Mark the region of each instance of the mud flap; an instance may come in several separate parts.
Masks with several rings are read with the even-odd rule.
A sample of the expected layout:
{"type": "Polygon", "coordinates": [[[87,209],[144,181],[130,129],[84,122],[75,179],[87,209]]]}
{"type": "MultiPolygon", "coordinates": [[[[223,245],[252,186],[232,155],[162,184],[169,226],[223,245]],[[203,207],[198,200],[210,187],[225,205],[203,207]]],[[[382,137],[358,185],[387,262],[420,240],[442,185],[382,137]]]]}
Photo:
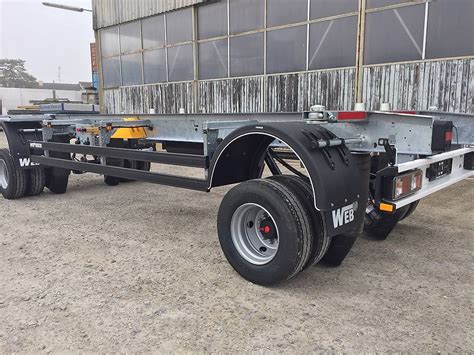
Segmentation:
{"type": "MultiPolygon", "coordinates": [[[[353,230],[333,236],[328,250],[322,260],[323,263],[333,266],[339,266],[341,264],[352,248],[357,238],[363,231],[364,226],[365,210],[366,204],[358,207],[355,213],[355,220],[360,221],[358,225],[354,226],[353,230]]],[[[366,187],[362,195],[367,202],[368,197],[370,166],[371,161],[370,154],[356,154],[352,154],[354,160],[360,172],[366,179],[366,187]]],[[[334,223],[334,212],[331,212],[331,219],[334,223]]],[[[329,213],[325,213],[327,219],[329,213]]]]}
{"type": "Polygon", "coordinates": [[[29,141],[42,140],[41,120],[36,121],[4,121],[0,122],[0,126],[3,130],[7,138],[10,154],[16,167],[22,170],[30,169],[34,166],[31,162],[29,141]]]}

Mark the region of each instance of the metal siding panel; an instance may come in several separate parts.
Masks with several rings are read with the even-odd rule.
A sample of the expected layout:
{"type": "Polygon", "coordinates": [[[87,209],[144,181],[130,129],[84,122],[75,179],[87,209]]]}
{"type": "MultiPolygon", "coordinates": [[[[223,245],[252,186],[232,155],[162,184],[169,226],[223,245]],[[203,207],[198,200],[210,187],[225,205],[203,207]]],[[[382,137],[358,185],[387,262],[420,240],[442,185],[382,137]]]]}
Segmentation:
{"type": "Polygon", "coordinates": [[[175,10],[181,8],[190,6],[208,1],[209,0],[92,0],[93,18],[93,25],[95,30],[102,28],[134,20],[145,17],[156,15],[161,13],[175,10]]]}
{"type": "Polygon", "coordinates": [[[105,105],[106,113],[111,114],[129,113],[132,114],[141,114],[148,113],[151,108],[155,109],[157,113],[171,113],[169,114],[179,113],[180,108],[184,108],[187,113],[193,113],[193,106],[192,83],[187,82],[185,83],[179,83],[129,87],[125,87],[117,89],[104,90],[105,105]]]}
{"type": "Polygon", "coordinates": [[[443,110],[451,112],[474,113],[474,85],[473,81],[474,59],[461,59],[448,61],[437,61],[418,63],[397,64],[364,68],[364,80],[363,87],[364,99],[367,105],[367,109],[377,110],[382,102],[389,101],[394,109],[403,110],[425,110],[432,106],[436,106],[439,110],[443,110]]]}

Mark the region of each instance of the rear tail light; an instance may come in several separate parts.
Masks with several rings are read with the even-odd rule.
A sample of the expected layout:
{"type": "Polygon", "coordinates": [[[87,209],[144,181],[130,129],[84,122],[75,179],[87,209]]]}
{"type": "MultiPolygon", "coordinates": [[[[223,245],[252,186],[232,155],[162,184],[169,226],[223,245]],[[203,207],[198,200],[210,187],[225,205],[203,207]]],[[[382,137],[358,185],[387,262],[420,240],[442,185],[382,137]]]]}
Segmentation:
{"type": "Polygon", "coordinates": [[[422,186],[422,179],[423,175],[421,170],[415,170],[415,171],[402,175],[398,176],[393,179],[392,198],[394,200],[398,200],[402,198],[412,194],[420,190],[422,186]]]}

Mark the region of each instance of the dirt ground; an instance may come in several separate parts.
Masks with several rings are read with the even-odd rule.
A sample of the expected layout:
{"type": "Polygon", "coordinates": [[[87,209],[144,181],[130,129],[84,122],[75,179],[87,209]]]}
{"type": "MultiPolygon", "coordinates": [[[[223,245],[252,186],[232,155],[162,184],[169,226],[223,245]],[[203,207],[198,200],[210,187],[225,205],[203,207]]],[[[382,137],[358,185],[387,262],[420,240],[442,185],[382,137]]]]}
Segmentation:
{"type": "Polygon", "coordinates": [[[0,353],[84,351],[91,352],[285,352],[290,353],[323,352],[474,352],[473,286],[474,234],[474,180],[468,180],[424,200],[412,217],[402,222],[386,242],[377,242],[362,236],[340,268],[316,267],[277,287],[266,288],[253,285],[240,278],[227,263],[218,244],[215,223],[218,206],[227,189],[217,189],[208,194],[140,183],[130,183],[112,187],[103,186],[101,177],[93,175],[74,175],[67,194],[60,196],[45,192],[42,196],[14,201],[0,200],[0,353]]]}

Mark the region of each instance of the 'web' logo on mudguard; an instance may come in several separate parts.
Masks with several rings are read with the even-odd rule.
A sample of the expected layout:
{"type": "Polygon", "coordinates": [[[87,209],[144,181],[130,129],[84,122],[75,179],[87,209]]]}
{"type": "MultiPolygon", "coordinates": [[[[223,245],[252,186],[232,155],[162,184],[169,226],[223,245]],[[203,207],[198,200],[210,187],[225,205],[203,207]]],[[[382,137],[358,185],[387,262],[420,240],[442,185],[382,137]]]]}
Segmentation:
{"type": "Polygon", "coordinates": [[[332,211],[332,216],[334,228],[337,228],[349,223],[353,222],[355,218],[355,213],[354,204],[350,204],[350,205],[332,211]]]}
{"type": "Polygon", "coordinates": [[[29,158],[19,158],[19,163],[20,167],[24,167],[33,166],[39,165],[39,164],[31,162],[31,159],[29,158]]]}

